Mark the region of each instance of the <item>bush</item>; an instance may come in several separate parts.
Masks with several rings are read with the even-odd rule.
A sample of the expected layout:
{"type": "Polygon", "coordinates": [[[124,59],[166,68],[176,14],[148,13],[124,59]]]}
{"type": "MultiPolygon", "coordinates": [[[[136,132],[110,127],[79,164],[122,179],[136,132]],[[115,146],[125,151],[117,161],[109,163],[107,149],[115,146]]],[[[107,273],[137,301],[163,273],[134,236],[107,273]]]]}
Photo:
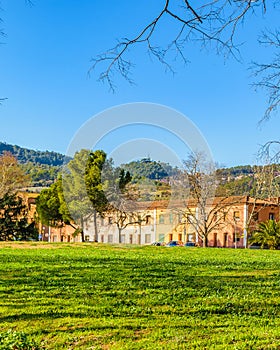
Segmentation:
{"type": "Polygon", "coordinates": [[[9,330],[9,331],[1,333],[0,334],[0,350],[40,350],[42,349],[36,342],[31,339],[29,339],[27,335],[23,332],[16,332],[18,331],[9,330]]]}

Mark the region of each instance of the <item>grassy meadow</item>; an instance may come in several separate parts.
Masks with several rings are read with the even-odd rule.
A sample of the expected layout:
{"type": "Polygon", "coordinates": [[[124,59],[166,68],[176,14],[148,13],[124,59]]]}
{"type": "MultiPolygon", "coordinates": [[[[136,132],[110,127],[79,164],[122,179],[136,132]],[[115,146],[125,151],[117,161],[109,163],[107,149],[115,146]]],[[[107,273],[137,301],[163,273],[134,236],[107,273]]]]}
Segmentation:
{"type": "Polygon", "coordinates": [[[205,248],[184,248],[111,246],[92,244],[0,243],[0,334],[11,330],[24,333],[40,345],[40,349],[244,349],[280,349],[280,251],[244,250],[205,248]]]}

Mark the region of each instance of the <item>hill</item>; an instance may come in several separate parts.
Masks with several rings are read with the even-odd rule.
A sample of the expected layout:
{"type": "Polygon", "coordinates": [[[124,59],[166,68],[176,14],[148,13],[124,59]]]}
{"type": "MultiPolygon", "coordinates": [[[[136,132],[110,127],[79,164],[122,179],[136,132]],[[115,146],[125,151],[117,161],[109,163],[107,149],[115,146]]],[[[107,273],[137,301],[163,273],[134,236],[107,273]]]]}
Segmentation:
{"type": "Polygon", "coordinates": [[[16,145],[13,145],[2,142],[0,142],[0,155],[5,152],[9,152],[15,156],[22,167],[24,169],[25,173],[29,175],[31,179],[31,187],[43,187],[50,186],[56,179],[58,174],[61,169],[62,165],[70,160],[70,158],[63,155],[63,154],[51,151],[41,151],[24,148],[16,145]]]}
{"type": "MultiPolygon", "coordinates": [[[[0,142],[0,155],[7,151],[11,153],[16,157],[26,173],[30,175],[31,179],[31,185],[37,187],[42,187],[49,186],[54,182],[64,163],[69,161],[71,158],[67,157],[60,153],[52,151],[42,151],[29,149],[14,145],[8,144],[4,142],[0,142]]],[[[147,192],[142,199],[148,200],[152,198],[157,199],[167,198],[170,194],[170,186],[169,181],[172,176],[177,175],[180,170],[167,163],[152,160],[149,158],[144,158],[140,160],[120,165],[124,170],[129,171],[132,176],[132,183],[144,184],[147,192]]],[[[254,172],[254,166],[248,165],[243,165],[234,167],[217,169],[216,173],[219,184],[215,195],[223,195],[226,193],[234,195],[241,195],[248,193],[252,190],[252,179],[254,172]]]]}
{"type": "Polygon", "coordinates": [[[62,166],[65,161],[69,161],[70,158],[63,155],[59,153],[51,151],[41,151],[24,148],[16,145],[13,145],[2,142],[0,142],[0,155],[6,151],[12,153],[17,159],[20,164],[24,164],[28,163],[45,165],[54,166],[62,166]]]}
{"type": "Polygon", "coordinates": [[[127,164],[123,164],[120,166],[130,173],[135,181],[139,179],[144,178],[152,180],[161,180],[177,174],[179,168],[173,168],[170,164],[162,162],[152,160],[149,158],[144,158],[137,161],[133,161],[127,164]]]}

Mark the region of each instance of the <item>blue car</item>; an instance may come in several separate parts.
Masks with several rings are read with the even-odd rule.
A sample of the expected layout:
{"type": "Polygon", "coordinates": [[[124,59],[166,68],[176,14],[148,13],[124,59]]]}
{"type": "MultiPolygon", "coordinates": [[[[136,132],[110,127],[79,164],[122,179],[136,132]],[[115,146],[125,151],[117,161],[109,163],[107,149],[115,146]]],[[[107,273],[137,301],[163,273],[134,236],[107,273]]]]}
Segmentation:
{"type": "Polygon", "coordinates": [[[184,245],[184,247],[195,247],[196,246],[194,242],[186,242],[184,245]]]}
{"type": "Polygon", "coordinates": [[[170,247],[181,246],[183,245],[178,241],[171,241],[167,243],[166,246],[166,247],[170,247]]]}

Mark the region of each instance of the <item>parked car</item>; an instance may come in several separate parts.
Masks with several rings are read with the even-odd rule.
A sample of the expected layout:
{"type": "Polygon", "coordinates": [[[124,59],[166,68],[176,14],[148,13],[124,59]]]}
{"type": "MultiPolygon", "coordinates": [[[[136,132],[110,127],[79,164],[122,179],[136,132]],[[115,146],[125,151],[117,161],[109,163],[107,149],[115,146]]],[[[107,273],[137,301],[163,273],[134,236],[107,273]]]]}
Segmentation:
{"type": "Polygon", "coordinates": [[[154,242],[150,245],[157,246],[162,246],[162,243],[160,242],[154,242]]]}
{"type": "MultiPolygon", "coordinates": [[[[249,249],[261,249],[261,244],[257,243],[252,243],[254,244],[249,245],[249,249]]],[[[264,249],[268,249],[268,247],[266,246],[264,246],[264,249]]]]}
{"type": "Polygon", "coordinates": [[[168,247],[183,246],[182,242],[178,241],[171,241],[169,242],[164,246],[168,247]]]}
{"type": "Polygon", "coordinates": [[[184,245],[184,247],[194,247],[197,245],[193,242],[186,242],[184,245]]]}

